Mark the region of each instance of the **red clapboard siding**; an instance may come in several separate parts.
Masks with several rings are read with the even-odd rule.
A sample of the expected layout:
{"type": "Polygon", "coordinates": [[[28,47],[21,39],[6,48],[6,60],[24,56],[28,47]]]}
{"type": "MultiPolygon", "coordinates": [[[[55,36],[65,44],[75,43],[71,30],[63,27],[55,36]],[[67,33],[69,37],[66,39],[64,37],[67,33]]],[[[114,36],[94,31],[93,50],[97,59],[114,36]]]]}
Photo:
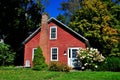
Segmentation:
{"type": "Polygon", "coordinates": [[[39,44],[40,39],[39,41],[40,36],[40,32],[38,33],[29,41],[25,44],[24,55],[24,64],[25,66],[25,61],[28,60],[30,60],[30,65],[32,66],[33,65],[32,60],[32,50],[33,48],[37,48],[39,44]]]}

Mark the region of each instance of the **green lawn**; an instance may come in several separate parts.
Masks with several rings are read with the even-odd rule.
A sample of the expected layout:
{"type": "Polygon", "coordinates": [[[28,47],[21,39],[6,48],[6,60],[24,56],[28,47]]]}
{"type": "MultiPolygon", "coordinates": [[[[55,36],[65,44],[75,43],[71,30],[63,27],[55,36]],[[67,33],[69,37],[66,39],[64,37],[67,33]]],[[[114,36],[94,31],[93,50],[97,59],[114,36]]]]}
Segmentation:
{"type": "Polygon", "coordinates": [[[97,72],[87,71],[83,71],[67,72],[58,72],[42,71],[36,71],[29,69],[15,69],[7,70],[3,69],[5,70],[0,70],[0,80],[120,80],[120,72],[97,72]]]}

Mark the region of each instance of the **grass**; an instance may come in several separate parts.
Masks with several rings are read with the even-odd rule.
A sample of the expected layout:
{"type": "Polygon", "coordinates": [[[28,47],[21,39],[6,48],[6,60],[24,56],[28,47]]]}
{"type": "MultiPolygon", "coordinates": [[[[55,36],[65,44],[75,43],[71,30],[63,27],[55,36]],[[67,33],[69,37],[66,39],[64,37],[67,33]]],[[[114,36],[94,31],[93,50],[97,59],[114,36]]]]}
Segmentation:
{"type": "Polygon", "coordinates": [[[0,80],[120,80],[120,72],[99,72],[85,71],[65,72],[59,72],[43,71],[36,71],[29,69],[25,69],[22,68],[18,69],[1,69],[0,72],[0,80]]]}

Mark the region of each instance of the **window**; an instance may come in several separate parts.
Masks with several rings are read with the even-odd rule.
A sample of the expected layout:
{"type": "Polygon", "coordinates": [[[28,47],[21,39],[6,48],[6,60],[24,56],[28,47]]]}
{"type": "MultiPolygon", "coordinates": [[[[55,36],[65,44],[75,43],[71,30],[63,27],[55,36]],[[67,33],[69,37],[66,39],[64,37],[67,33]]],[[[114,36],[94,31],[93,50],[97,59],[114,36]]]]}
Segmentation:
{"type": "Polygon", "coordinates": [[[33,62],[35,52],[37,49],[38,48],[33,48],[32,51],[32,60],[33,62]]]}
{"type": "Polygon", "coordinates": [[[58,48],[54,47],[55,48],[51,48],[51,61],[58,61],[58,48]]]}
{"type": "Polygon", "coordinates": [[[57,39],[57,27],[56,26],[52,26],[51,28],[50,26],[50,39],[57,39]]]}

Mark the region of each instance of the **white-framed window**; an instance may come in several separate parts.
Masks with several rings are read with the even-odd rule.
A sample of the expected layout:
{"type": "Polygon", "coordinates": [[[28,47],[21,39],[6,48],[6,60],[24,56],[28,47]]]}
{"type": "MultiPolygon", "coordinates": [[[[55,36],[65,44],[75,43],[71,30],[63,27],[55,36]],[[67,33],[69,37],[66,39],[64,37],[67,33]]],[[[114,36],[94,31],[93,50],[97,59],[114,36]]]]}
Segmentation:
{"type": "Polygon", "coordinates": [[[56,47],[52,47],[51,50],[51,61],[58,61],[58,48],[56,47]]]}
{"type": "Polygon", "coordinates": [[[35,52],[37,49],[38,48],[33,48],[32,51],[32,60],[33,62],[35,52]]]}
{"type": "Polygon", "coordinates": [[[55,26],[51,26],[50,29],[50,39],[57,39],[57,27],[55,26]]]}

